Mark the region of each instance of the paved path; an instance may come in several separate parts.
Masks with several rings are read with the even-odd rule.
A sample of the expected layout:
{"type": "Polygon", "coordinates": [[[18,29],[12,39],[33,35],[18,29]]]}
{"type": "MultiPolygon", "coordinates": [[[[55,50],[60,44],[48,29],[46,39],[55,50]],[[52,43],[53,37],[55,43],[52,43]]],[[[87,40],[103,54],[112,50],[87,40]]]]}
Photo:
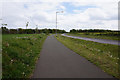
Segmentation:
{"type": "Polygon", "coordinates": [[[83,37],[71,36],[64,34],[61,35],[64,36],[73,38],[85,40],[96,42],[103,43],[116,45],[120,45],[120,41],[112,40],[101,39],[89,38],[83,37]]]}
{"type": "Polygon", "coordinates": [[[50,37],[49,35],[47,39],[46,39],[41,52],[40,55],[40,57],[36,65],[36,67],[32,78],[111,78],[113,77],[105,73],[99,68],[97,67],[93,64],[88,61],[84,58],[72,51],[66,47],[58,41],[57,40],[52,34],[50,37]]]}

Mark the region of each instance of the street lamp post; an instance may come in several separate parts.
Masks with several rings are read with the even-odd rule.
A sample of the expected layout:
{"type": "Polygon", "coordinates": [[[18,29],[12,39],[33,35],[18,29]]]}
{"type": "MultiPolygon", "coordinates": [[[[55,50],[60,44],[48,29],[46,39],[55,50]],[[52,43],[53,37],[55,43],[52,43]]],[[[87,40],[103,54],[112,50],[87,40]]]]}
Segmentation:
{"type": "Polygon", "coordinates": [[[57,13],[63,13],[63,11],[59,11],[61,12],[56,12],[56,37],[57,35],[57,13]]]}
{"type": "Polygon", "coordinates": [[[57,35],[57,13],[59,12],[56,12],[56,37],[57,35]]]}

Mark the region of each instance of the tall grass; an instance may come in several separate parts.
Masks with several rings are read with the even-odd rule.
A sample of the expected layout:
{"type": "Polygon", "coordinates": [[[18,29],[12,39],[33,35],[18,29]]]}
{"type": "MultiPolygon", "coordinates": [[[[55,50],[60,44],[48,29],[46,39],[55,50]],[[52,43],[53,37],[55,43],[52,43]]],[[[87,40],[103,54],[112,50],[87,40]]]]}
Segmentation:
{"type": "Polygon", "coordinates": [[[84,57],[91,62],[95,64],[103,70],[103,71],[108,73],[109,74],[118,78],[120,78],[119,72],[118,69],[119,69],[118,64],[119,57],[118,54],[118,50],[119,50],[117,45],[105,44],[95,42],[82,40],[78,39],[77,39],[66,37],[60,35],[57,37],[56,38],[66,46],[75,52],[84,57]]]}
{"type": "Polygon", "coordinates": [[[12,34],[8,35],[3,35],[2,52],[2,70],[3,68],[2,77],[5,78],[29,78],[32,74],[35,67],[36,60],[39,58],[41,47],[42,49],[42,45],[45,39],[46,39],[46,35],[44,34],[20,34],[22,35],[18,34],[12,34]]]}

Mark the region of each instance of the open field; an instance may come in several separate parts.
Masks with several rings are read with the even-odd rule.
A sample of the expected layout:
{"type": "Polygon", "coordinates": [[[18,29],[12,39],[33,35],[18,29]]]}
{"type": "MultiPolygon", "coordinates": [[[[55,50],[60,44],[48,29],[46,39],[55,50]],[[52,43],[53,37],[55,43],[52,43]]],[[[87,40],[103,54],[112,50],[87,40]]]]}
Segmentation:
{"type": "Polygon", "coordinates": [[[100,32],[102,33],[98,32],[96,32],[92,33],[94,32],[90,32],[88,33],[69,33],[66,35],[77,36],[82,37],[93,38],[104,39],[115,40],[119,40],[119,39],[120,35],[119,37],[118,32],[100,32]]]}
{"type": "Polygon", "coordinates": [[[104,44],[90,41],[88,41],[77,39],[70,38],[59,35],[58,36],[57,38],[56,36],[57,40],[58,40],[66,46],[75,52],[84,57],[88,60],[96,65],[102,69],[103,71],[108,73],[117,78],[120,78],[118,68],[118,62],[119,58],[118,55],[118,50],[119,50],[117,45],[104,44]]]}
{"type": "Polygon", "coordinates": [[[42,34],[7,34],[2,36],[3,39],[1,40],[3,41],[2,44],[2,68],[3,70],[2,75],[3,73],[2,77],[5,78],[27,78],[31,77],[32,74],[35,67],[36,61],[39,58],[41,47],[42,49],[42,45],[47,36],[48,35],[42,34]]]}

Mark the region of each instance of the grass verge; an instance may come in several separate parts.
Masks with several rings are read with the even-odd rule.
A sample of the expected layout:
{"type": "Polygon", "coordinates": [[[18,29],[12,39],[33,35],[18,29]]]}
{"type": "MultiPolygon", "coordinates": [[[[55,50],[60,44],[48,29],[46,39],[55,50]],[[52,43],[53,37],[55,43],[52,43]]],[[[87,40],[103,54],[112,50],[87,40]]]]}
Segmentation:
{"type": "Polygon", "coordinates": [[[71,38],[59,35],[57,36],[59,37],[56,37],[58,41],[59,41],[72,50],[80,55],[84,57],[88,60],[93,63],[99,67],[105,72],[106,72],[111,75],[117,78],[120,78],[119,72],[118,69],[118,59],[119,61],[118,52],[118,46],[116,45],[104,44],[95,42],[82,40],[78,39],[71,38]]]}
{"type": "Polygon", "coordinates": [[[8,34],[10,35],[6,34],[8,35],[2,35],[2,42],[3,40],[2,45],[2,67],[3,73],[2,71],[2,76],[3,80],[5,78],[30,78],[30,77],[32,74],[35,67],[36,61],[39,57],[41,48],[42,48],[43,43],[47,36],[48,35],[42,34],[8,34]]]}

